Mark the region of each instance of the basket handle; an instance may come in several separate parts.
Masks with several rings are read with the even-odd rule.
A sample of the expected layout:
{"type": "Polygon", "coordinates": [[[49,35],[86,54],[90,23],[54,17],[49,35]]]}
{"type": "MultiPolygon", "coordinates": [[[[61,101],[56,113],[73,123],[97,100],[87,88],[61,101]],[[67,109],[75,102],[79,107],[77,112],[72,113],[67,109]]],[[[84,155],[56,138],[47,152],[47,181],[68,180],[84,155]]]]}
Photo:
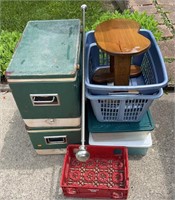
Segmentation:
{"type": "Polygon", "coordinates": [[[139,91],[137,90],[131,90],[127,91],[119,91],[109,92],[108,95],[138,95],[139,93],[139,91]]]}
{"type": "Polygon", "coordinates": [[[129,96],[128,93],[121,93],[123,94],[119,93],[121,94],[117,93],[113,93],[112,95],[94,95],[89,92],[89,90],[86,90],[86,97],[91,100],[107,99],[116,99],[116,97],[120,100],[126,100],[126,98],[130,98],[145,99],[150,99],[152,100],[160,98],[163,94],[163,90],[162,88],[155,94],[143,95],[139,95],[131,94],[131,92],[129,96]]]}

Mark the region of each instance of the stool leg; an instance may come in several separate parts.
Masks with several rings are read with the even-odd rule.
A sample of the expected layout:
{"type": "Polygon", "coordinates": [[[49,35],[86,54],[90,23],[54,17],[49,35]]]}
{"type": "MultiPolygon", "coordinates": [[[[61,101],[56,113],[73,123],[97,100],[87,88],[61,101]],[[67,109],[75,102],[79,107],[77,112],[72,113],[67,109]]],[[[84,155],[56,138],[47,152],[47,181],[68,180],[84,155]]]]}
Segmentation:
{"type": "Polygon", "coordinates": [[[131,56],[129,55],[115,55],[114,58],[114,85],[129,85],[130,70],[131,62],[131,56]]]}
{"type": "Polygon", "coordinates": [[[114,73],[114,56],[110,55],[110,72],[113,73],[114,73]]]}

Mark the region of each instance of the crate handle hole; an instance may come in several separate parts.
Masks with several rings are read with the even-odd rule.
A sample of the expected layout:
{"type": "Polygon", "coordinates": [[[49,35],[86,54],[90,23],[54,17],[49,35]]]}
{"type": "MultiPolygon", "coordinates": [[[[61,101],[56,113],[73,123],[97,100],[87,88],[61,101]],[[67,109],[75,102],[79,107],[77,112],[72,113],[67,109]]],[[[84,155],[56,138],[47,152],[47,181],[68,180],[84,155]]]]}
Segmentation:
{"type": "Polygon", "coordinates": [[[116,149],[112,152],[117,155],[121,155],[122,154],[122,150],[120,149],[116,149]]]}

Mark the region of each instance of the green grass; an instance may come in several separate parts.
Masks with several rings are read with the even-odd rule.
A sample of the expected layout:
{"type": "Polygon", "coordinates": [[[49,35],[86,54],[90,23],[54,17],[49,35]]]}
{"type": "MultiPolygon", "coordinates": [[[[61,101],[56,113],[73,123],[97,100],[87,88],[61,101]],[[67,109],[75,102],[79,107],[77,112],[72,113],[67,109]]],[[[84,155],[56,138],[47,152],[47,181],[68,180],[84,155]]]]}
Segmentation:
{"type": "Polygon", "coordinates": [[[80,6],[84,3],[88,5],[88,10],[86,14],[86,24],[88,29],[90,29],[92,24],[93,24],[104,11],[106,11],[103,5],[103,2],[99,0],[97,1],[87,1],[89,0],[82,1],[76,0],[78,1],[51,1],[53,0],[47,1],[24,1],[16,0],[14,1],[1,1],[1,14],[0,18],[1,24],[1,29],[4,30],[13,31],[17,31],[21,32],[23,31],[25,27],[27,22],[31,20],[39,20],[62,19],[73,19],[71,18],[81,19],[82,13],[80,6]]]}
{"type": "Polygon", "coordinates": [[[33,0],[29,1],[25,0],[12,0],[14,1],[6,0],[0,0],[1,12],[0,18],[1,26],[0,39],[2,44],[0,46],[0,74],[4,74],[12,55],[17,41],[20,35],[23,31],[28,21],[33,20],[43,20],[66,19],[81,19],[82,17],[81,5],[86,3],[88,8],[86,14],[86,30],[91,30],[95,28],[97,24],[105,20],[113,18],[130,18],[135,20],[139,22],[143,28],[150,29],[158,40],[162,36],[157,28],[157,23],[152,16],[147,16],[146,13],[131,12],[126,10],[122,14],[116,11],[114,12],[107,12],[107,9],[112,5],[110,0],[105,2],[101,0],[61,0],[63,1],[49,0],[45,1],[33,0]]]}
{"type": "Polygon", "coordinates": [[[0,47],[0,76],[4,75],[7,67],[9,63],[15,48],[16,44],[28,21],[33,20],[43,20],[66,19],[82,19],[82,15],[81,4],[87,4],[88,10],[86,13],[86,28],[91,29],[93,23],[95,23],[98,18],[102,13],[106,12],[103,1],[98,0],[94,1],[86,0],[87,1],[82,0],[82,1],[78,0],[70,1],[65,0],[61,1],[47,0],[49,1],[39,1],[33,0],[29,1],[19,0],[10,1],[4,0],[0,0],[1,11],[0,20],[1,24],[0,39],[1,44],[0,47]]]}
{"type": "Polygon", "coordinates": [[[5,75],[5,72],[8,65],[12,56],[17,43],[21,35],[21,33],[15,31],[11,32],[5,31],[2,30],[0,34],[0,76],[3,75],[5,75]]]}

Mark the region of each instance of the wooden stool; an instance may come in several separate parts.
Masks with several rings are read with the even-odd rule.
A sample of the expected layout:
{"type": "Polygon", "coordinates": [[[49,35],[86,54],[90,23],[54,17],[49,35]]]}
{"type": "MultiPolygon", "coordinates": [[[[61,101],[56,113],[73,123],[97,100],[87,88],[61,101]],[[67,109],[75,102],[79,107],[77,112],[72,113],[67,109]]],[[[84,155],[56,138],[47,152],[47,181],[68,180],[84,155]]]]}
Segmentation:
{"type": "MultiPolygon", "coordinates": [[[[94,74],[92,78],[93,82],[101,84],[104,83],[109,83],[114,82],[114,74],[115,73],[111,72],[111,68],[109,67],[105,67],[107,68],[102,68],[97,70],[94,74]]],[[[141,68],[140,66],[132,65],[130,67],[130,78],[133,78],[139,76],[141,73],[141,68]]]]}
{"type": "Polygon", "coordinates": [[[93,80],[98,83],[102,83],[105,81],[109,82],[114,81],[114,85],[129,85],[129,79],[130,75],[135,76],[141,73],[139,66],[131,66],[131,60],[132,56],[145,52],[150,46],[150,41],[145,37],[138,33],[140,26],[136,21],[127,19],[111,19],[113,20],[106,21],[98,25],[94,33],[97,44],[102,50],[110,55],[110,69],[102,69],[97,71],[94,75],[93,80]]]}

